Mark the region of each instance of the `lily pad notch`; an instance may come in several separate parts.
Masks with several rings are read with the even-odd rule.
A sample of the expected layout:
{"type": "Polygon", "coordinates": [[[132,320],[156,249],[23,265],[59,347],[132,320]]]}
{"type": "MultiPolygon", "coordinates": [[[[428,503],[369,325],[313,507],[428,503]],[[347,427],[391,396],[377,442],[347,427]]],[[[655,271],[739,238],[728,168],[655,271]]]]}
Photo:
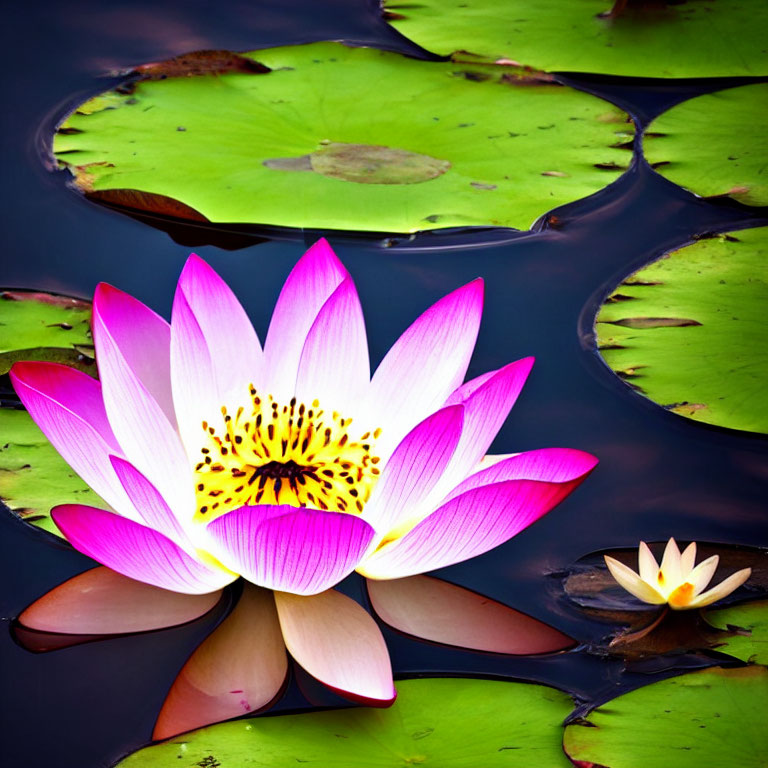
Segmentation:
{"type": "Polygon", "coordinates": [[[768,315],[768,226],[731,232],[703,239],[667,254],[626,278],[608,297],[598,312],[595,325],[598,350],[606,363],[628,386],[670,411],[707,424],[760,433],[768,433],[768,315]]]}

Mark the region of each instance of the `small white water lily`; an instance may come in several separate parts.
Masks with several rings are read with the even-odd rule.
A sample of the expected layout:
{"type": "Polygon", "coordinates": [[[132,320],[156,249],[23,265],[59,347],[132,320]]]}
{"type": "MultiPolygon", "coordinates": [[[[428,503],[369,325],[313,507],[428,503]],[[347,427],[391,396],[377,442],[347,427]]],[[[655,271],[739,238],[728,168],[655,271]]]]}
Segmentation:
{"type": "Polygon", "coordinates": [[[751,574],[751,568],[746,568],[735,572],[716,586],[704,592],[716,571],[719,561],[719,555],[711,556],[694,567],[696,556],[696,542],[691,542],[681,554],[675,539],[671,537],[666,546],[660,567],[645,541],[640,542],[638,553],[639,575],[629,567],[609,556],[604,556],[607,567],[617,582],[630,593],[644,602],[656,605],[668,604],[674,610],[699,608],[709,605],[731,593],[745,582],[751,574]]]}

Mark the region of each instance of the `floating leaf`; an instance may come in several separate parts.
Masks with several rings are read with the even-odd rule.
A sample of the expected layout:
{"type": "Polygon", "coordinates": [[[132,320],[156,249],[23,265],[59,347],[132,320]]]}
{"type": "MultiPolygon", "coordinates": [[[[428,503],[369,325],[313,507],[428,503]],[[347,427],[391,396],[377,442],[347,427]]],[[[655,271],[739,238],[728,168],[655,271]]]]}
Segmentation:
{"type": "Polygon", "coordinates": [[[747,205],[768,206],[768,138],[765,128],[765,116],[768,111],[768,83],[760,83],[706,94],[684,102],[668,110],[650,124],[644,142],[644,152],[647,159],[665,178],[703,197],[727,196],[747,205]]]}
{"type": "Polygon", "coordinates": [[[633,388],[674,413],[705,423],[755,432],[768,432],[768,314],[768,228],[762,227],[705,239],[668,254],[630,276],[609,296],[596,318],[597,345],[606,363],[633,388]]]}
{"type": "Polygon", "coordinates": [[[742,660],[762,664],[768,664],[768,600],[742,604],[707,613],[707,619],[713,626],[723,629],[730,629],[737,628],[741,630],[736,634],[729,636],[717,650],[726,653],[742,660]]]}
{"type": "Polygon", "coordinates": [[[474,768],[489,766],[567,768],[570,764],[562,752],[562,721],[572,709],[572,701],[566,694],[545,686],[511,682],[459,679],[400,680],[398,700],[390,709],[358,708],[246,719],[213,726],[134,753],[119,764],[121,768],[192,768],[196,766],[293,768],[302,763],[339,768],[382,768],[421,765],[437,768],[474,768]]]}
{"type": "Polygon", "coordinates": [[[13,363],[20,360],[33,360],[65,363],[95,375],[90,327],[91,306],[90,302],[63,296],[29,291],[1,291],[0,296],[0,375],[7,373],[13,363]]]}
{"type": "Polygon", "coordinates": [[[551,653],[573,647],[574,641],[553,627],[491,599],[472,591],[430,576],[418,575],[401,579],[382,581],[367,580],[368,592],[373,608],[381,620],[403,632],[424,639],[475,650],[516,655],[551,653]]]}
{"type": "Polygon", "coordinates": [[[0,409],[0,496],[0,500],[22,519],[49,532],[61,535],[50,515],[50,509],[58,504],[73,503],[104,507],[105,503],[74,473],[37,427],[24,410],[0,409]]]}
{"type": "Polygon", "coordinates": [[[764,42],[768,8],[762,0],[718,0],[714,2],[650,2],[598,0],[541,0],[533,4],[525,0],[421,0],[416,4],[399,0],[384,0],[385,17],[404,35],[428,50],[442,55],[518,64],[546,71],[586,72],[628,76],[678,78],[768,74],[768,51],[764,42]]]}
{"type": "Polygon", "coordinates": [[[65,120],[53,144],[58,160],[73,173],[77,187],[90,198],[125,208],[212,222],[388,232],[406,232],[472,225],[526,228],[550,209],[595,193],[617,178],[630,162],[633,128],[625,112],[593,96],[553,83],[519,85],[505,68],[413,60],[394,53],[330,43],[318,43],[241,54],[270,68],[265,73],[230,71],[216,75],[186,76],[170,74],[162,80],[141,79],[81,105],[65,120]]]}
{"type": "Polygon", "coordinates": [[[768,669],[759,666],[737,669],[709,669],[657,682],[627,693],[594,710],[582,723],[566,727],[564,742],[565,752],[582,766],[609,766],[613,768],[700,768],[704,766],[738,766],[742,768],[764,768],[768,759],[768,730],[765,726],[765,713],[768,709],[768,669]]]}

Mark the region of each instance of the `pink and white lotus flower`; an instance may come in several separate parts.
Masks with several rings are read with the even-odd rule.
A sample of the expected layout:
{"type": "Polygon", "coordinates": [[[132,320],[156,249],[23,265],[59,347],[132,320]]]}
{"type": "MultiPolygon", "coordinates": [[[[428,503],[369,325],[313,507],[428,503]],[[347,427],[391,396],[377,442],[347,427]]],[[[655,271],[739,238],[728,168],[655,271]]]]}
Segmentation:
{"type": "MultiPolygon", "coordinates": [[[[591,455],[572,449],[542,449],[505,457],[484,456],[528,377],[533,361],[528,357],[462,384],[476,340],[482,312],[483,285],[479,279],[447,295],[422,314],[393,345],[371,378],[363,314],[352,278],[322,239],[298,262],[281,291],[263,347],[236,296],[206,263],[193,254],[180,275],[170,324],[134,298],[106,284],[98,285],[93,304],[93,332],[100,382],[67,366],[38,362],[16,363],[10,376],[25,406],[55,448],[104,501],[104,508],[65,504],[52,511],[57,525],[74,547],[128,580],[100,568],[64,584],[27,610],[27,624],[42,630],[70,622],[72,602],[98,594],[102,611],[122,583],[127,594],[146,594],[145,584],[176,593],[181,601],[212,595],[241,575],[246,582],[242,598],[230,617],[193,655],[171,691],[155,732],[161,737],[263,706],[277,695],[288,671],[285,647],[304,669],[328,686],[366,703],[386,705],[396,697],[386,645],[376,623],[359,604],[332,588],[354,570],[371,580],[398,580],[386,597],[390,608],[415,589],[408,577],[478,556],[508,540],[549,511],[581,483],[597,462],[591,455]],[[101,571],[111,592],[93,589],[101,571]]],[[[125,604],[120,616],[106,608],[104,623],[125,621],[125,604]]],[[[167,612],[167,594],[157,598],[167,612]]]]}

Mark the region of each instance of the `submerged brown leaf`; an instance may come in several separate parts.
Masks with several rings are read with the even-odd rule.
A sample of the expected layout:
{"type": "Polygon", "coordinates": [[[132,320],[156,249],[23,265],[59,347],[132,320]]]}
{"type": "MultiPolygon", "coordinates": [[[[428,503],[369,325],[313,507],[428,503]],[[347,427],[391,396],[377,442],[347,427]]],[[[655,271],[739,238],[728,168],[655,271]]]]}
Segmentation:
{"type": "Polygon", "coordinates": [[[131,189],[112,189],[110,190],[86,191],[85,196],[90,200],[110,205],[114,205],[180,219],[202,222],[210,221],[198,211],[185,203],[168,196],[131,189]]]}

